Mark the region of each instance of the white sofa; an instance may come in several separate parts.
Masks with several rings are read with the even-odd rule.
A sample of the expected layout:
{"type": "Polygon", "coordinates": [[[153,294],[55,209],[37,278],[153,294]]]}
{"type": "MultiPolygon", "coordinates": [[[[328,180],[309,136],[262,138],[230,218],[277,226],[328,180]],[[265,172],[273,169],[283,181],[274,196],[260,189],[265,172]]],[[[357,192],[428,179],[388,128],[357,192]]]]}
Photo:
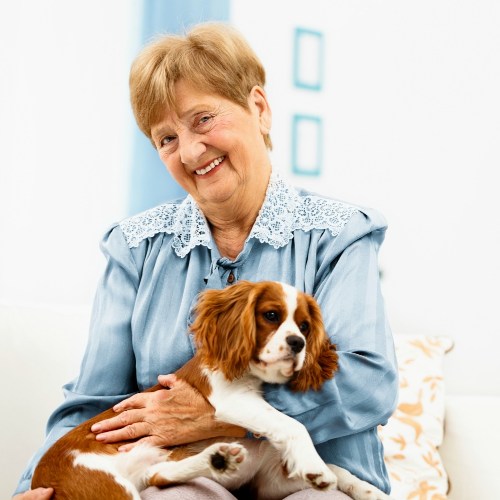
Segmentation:
{"type": "MultiPolygon", "coordinates": [[[[3,443],[0,458],[0,498],[10,498],[19,477],[32,452],[39,446],[43,439],[45,423],[51,411],[62,399],[61,385],[76,375],[86,341],[88,320],[90,313],[89,308],[67,309],[54,309],[0,304],[0,333],[3,343],[0,353],[0,389],[3,401],[0,424],[3,431],[3,443]]],[[[452,500],[495,500],[500,497],[500,398],[469,395],[446,396],[446,412],[444,441],[440,451],[452,486],[448,498],[452,500]]],[[[438,500],[431,493],[420,499],[438,500]]]]}
{"type": "Polygon", "coordinates": [[[500,498],[500,398],[493,396],[473,396],[451,395],[446,398],[445,438],[440,450],[448,473],[451,485],[450,500],[494,500],[500,498]]]}

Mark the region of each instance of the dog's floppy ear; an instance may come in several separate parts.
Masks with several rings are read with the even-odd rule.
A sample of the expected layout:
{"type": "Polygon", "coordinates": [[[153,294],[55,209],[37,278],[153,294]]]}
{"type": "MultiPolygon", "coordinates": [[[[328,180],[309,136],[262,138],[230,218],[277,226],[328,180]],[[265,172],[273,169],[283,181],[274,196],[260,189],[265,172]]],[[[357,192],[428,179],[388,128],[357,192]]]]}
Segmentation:
{"type": "Polygon", "coordinates": [[[256,341],[256,331],[255,308],[260,289],[256,284],[245,281],[241,281],[222,290],[207,290],[201,293],[195,310],[196,316],[191,328],[198,346],[199,354],[205,364],[211,368],[222,371],[228,380],[232,380],[243,375],[247,369],[254,353],[256,341]]]}
{"type": "Polygon", "coordinates": [[[316,301],[311,296],[304,294],[307,304],[311,321],[310,326],[310,330],[307,336],[306,349],[306,355],[303,367],[296,375],[290,384],[293,390],[304,391],[311,389],[318,390],[325,381],[332,378],[338,367],[338,356],[336,352],[336,346],[330,342],[325,330],[320,309],[316,301]]]}

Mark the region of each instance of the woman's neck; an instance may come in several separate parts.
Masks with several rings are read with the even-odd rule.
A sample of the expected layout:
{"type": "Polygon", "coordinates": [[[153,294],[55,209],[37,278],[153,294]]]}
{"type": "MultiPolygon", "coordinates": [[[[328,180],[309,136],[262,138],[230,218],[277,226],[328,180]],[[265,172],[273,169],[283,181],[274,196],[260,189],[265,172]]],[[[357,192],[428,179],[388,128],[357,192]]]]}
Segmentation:
{"type": "Polygon", "coordinates": [[[260,209],[262,202],[259,206],[252,209],[241,210],[239,217],[235,212],[231,213],[231,218],[223,218],[212,215],[207,217],[211,228],[212,235],[221,255],[234,260],[243,249],[245,241],[249,235],[260,209]]]}
{"type": "Polygon", "coordinates": [[[264,201],[268,183],[269,177],[263,179],[260,185],[246,187],[246,196],[242,196],[235,200],[228,200],[227,203],[221,204],[216,207],[202,207],[203,212],[209,223],[211,229],[212,235],[221,255],[234,260],[243,249],[245,241],[250,233],[264,201]]]}
{"type": "Polygon", "coordinates": [[[249,234],[251,229],[251,225],[246,231],[238,227],[234,228],[227,228],[223,229],[212,226],[212,235],[219,251],[221,255],[234,261],[243,249],[245,241],[249,234]]]}

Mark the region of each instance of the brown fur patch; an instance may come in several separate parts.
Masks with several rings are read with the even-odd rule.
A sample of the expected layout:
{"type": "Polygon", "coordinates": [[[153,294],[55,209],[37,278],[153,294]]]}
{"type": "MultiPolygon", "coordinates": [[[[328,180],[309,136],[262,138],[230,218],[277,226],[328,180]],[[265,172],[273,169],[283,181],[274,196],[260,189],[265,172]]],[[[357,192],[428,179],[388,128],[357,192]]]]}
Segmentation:
{"type": "Polygon", "coordinates": [[[320,309],[316,301],[310,296],[304,293],[299,293],[298,300],[298,305],[295,315],[295,320],[299,326],[304,321],[309,322],[309,330],[306,334],[306,359],[303,367],[297,374],[291,384],[292,389],[297,391],[318,390],[326,380],[331,379],[338,368],[338,356],[336,352],[336,346],[330,343],[329,339],[325,331],[320,309]]]}

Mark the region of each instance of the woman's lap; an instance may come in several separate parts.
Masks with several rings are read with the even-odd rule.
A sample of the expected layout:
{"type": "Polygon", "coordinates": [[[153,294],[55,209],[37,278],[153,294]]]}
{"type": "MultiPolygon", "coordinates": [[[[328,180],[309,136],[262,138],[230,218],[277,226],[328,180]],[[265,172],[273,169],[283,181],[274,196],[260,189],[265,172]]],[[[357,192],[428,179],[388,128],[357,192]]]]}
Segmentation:
{"type": "Polygon", "coordinates": [[[141,493],[142,500],[199,500],[203,499],[212,500],[236,500],[236,497],[218,483],[206,478],[201,477],[193,480],[189,481],[184,484],[163,489],[152,487],[148,488],[141,493]]]}
{"type": "Polygon", "coordinates": [[[142,500],[192,500],[205,498],[208,500],[234,500],[237,498],[219,484],[214,481],[203,477],[199,477],[178,486],[172,486],[169,488],[160,489],[153,486],[144,490],[141,494],[142,500]]]}
{"type": "Polygon", "coordinates": [[[351,499],[347,495],[337,490],[325,492],[320,491],[312,489],[308,489],[306,490],[300,491],[286,497],[287,500],[340,500],[351,499]]]}
{"type": "MultiPolygon", "coordinates": [[[[148,488],[142,492],[141,496],[142,500],[236,500],[236,497],[216,482],[205,478],[198,478],[182,485],[161,489],[154,487],[148,488]]],[[[287,500],[343,500],[350,498],[343,493],[338,491],[322,492],[312,489],[300,491],[286,497],[287,500]]]]}

